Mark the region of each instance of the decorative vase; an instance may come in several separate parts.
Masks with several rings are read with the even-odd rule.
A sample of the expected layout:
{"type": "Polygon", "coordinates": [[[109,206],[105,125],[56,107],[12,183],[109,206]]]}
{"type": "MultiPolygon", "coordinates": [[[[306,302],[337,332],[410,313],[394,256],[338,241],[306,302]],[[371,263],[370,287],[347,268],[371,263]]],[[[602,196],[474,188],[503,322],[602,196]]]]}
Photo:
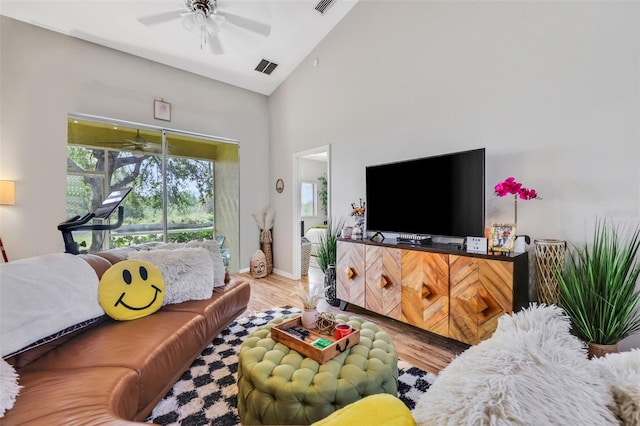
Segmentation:
{"type": "Polygon", "coordinates": [[[272,241],[272,230],[262,230],[260,237],[260,245],[261,249],[264,253],[266,258],[266,268],[267,275],[272,273],[273,269],[273,264],[272,241]]]}
{"type": "Polygon", "coordinates": [[[328,265],[324,277],[325,299],[329,305],[336,307],[339,306],[340,302],[336,297],[336,272],[335,265],[328,265]]]}
{"type": "Polygon", "coordinates": [[[352,236],[354,239],[358,239],[366,237],[365,236],[365,220],[364,215],[354,215],[354,224],[352,232],[352,236]]]}
{"type": "Polygon", "coordinates": [[[304,327],[308,329],[315,329],[316,327],[316,321],[318,316],[318,312],[317,309],[308,310],[304,309],[306,310],[303,310],[301,316],[301,320],[303,327],[304,327]]]}
{"type": "Polygon", "coordinates": [[[604,357],[606,355],[610,353],[618,353],[618,344],[612,344],[608,345],[589,342],[588,345],[588,355],[589,359],[596,358],[604,357]]]}
{"type": "Polygon", "coordinates": [[[556,273],[563,268],[565,259],[566,241],[550,239],[544,239],[540,240],[535,240],[536,268],[538,276],[538,283],[536,290],[538,301],[547,304],[557,304],[559,297],[558,281],[556,273]]]}

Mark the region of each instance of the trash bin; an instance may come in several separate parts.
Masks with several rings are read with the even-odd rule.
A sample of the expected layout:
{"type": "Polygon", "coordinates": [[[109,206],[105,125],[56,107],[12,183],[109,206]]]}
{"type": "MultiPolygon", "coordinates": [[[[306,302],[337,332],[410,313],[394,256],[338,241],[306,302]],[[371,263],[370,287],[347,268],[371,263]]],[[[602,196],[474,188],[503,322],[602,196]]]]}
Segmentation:
{"type": "Polygon", "coordinates": [[[310,261],[311,249],[312,244],[307,238],[303,237],[301,239],[301,275],[307,275],[308,273],[310,261]]]}

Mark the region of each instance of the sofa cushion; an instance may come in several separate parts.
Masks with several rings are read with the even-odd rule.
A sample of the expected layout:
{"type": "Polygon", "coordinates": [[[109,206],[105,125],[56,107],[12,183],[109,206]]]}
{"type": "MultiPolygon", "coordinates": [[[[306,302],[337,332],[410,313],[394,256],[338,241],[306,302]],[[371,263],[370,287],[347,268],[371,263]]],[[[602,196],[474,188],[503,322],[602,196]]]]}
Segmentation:
{"type": "Polygon", "coordinates": [[[199,315],[187,312],[171,312],[159,311],[152,315],[132,321],[120,322],[110,320],[92,329],[91,332],[82,334],[50,352],[36,362],[28,365],[22,371],[28,372],[69,368],[70,364],[77,369],[99,367],[123,367],[138,371],[139,408],[146,406],[164,395],[177,379],[210,341],[205,319],[199,315]]]}
{"type": "Polygon", "coordinates": [[[207,251],[202,248],[182,248],[173,250],[163,249],[157,249],[148,251],[130,252],[129,259],[143,260],[154,264],[163,272],[166,290],[164,305],[183,302],[190,300],[203,300],[211,297],[214,279],[213,274],[213,262],[207,251]]]}
{"type": "Polygon", "coordinates": [[[23,387],[14,407],[5,413],[3,424],[11,425],[20,424],[64,425],[107,424],[111,425],[126,424],[125,418],[133,418],[137,412],[138,400],[138,375],[134,370],[120,367],[102,367],[85,369],[67,369],[21,373],[20,382],[23,387]]]}
{"type": "Polygon", "coordinates": [[[510,316],[500,316],[498,328],[491,338],[465,351],[442,370],[428,392],[421,398],[414,411],[416,422],[422,425],[491,424],[495,425],[554,424],[599,425],[618,424],[608,407],[612,401],[610,392],[593,364],[587,358],[585,345],[576,337],[570,334],[570,322],[561,309],[554,306],[535,306],[510,316]]]}

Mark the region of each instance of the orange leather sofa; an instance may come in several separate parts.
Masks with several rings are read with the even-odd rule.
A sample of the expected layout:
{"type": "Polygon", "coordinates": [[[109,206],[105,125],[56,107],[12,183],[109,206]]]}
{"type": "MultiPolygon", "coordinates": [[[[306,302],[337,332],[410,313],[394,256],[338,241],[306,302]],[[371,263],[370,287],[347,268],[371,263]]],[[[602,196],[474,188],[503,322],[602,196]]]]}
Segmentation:
{"type": "MultiPolygon", "coordinates": [[[[246,281],[232,279],[224,286],[215,288],[210,299],[196,300],[165,306],[152,315],[131,321],[119,322],[106,317],[98,323],[6,360],[16,368],[22,388],[13,408],[6,412],[0,423],[4,425],[34,424],[41,425],[62,425],[135,424],[143,421],[179,378],[212,340],[237,317],[246,310],[250,295],[250,285],[246,281]]],[[[127,253],[135,248],[113,250],[82,256],[94,269],[99,277],[113,264],[127,258],[127,253]]]]}

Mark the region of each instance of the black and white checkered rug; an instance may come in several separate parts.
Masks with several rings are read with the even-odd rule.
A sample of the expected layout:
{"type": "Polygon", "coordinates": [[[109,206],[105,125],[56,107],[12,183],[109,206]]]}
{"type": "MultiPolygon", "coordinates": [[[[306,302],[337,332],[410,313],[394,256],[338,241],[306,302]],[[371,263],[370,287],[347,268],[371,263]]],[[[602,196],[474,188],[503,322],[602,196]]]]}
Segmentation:
{"type": "MultiPolygon", "coordinates": [[[[169,392],[156,406],[145,422],[163,425],[186,425],[193,426],[200,425],[233,426],[241,424],[237,409],[237,386],[236,381],[238,362],[238,352],[243,339],[257,327],[265,324],[277,317],[291,313],[298,313],[299,309],[284,307],[244,316],[231,323],[202,353],[169,392]]],[[[401,360],[398,364],[399,370],[398,396],[412,411],[422,394],[427,391],[435,376],[401,360]]]]}

